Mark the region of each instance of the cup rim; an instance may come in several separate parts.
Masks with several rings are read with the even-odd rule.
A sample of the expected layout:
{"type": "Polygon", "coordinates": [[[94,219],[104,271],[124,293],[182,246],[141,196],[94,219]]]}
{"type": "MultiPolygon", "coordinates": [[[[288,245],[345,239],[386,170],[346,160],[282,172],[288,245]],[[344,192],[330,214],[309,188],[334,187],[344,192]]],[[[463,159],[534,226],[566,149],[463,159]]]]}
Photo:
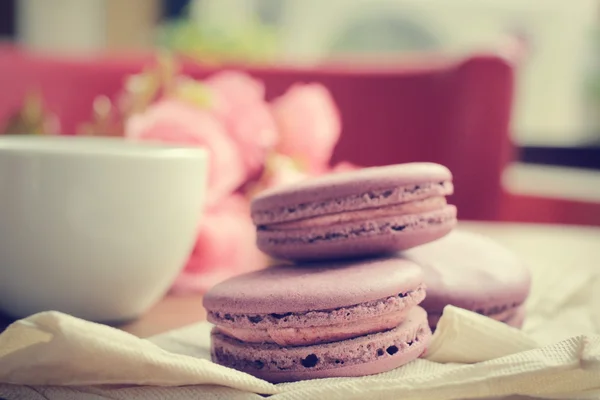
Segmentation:
{"type": "Polygon", "coordinates": [[[0,154],[25,155],[42,155],[68,157],[88,156],[111,157],[175,159],[186,158],[205,158],[209,155],[206,147],[196,146],[188,146],[149,140],[142,141],[116,137],[78,136],[56,135],[0,135],[0,154]]]}

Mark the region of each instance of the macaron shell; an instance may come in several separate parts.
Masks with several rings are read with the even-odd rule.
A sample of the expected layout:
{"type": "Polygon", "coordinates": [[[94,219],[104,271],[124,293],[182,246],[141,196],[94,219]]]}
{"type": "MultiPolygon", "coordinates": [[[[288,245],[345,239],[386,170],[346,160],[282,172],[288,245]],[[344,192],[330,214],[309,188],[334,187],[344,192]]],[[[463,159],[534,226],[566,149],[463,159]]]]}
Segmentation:
{"type": "Polygon", "coordinates": [[[509,318],[501,322],[505,322],[508,325],[518,329],[522,328],[523,325],[525,321],[527,313],[526,312],[526,308],[525,306],[521,306],[517,308],[517,309],[509,318]]]}
{"type": "Polygon", "coordinates": [[[243,371],[260,378],[276,383],[296,380],[348,376],[359,376],[375,374],[396,368],[418,358],[426,349],[432,336],[428,325],[425,311],[417,306],[411,310],[405,321],[395,329],[383,332],[331,343],[310,346],[284,347],[273,344],[247,344],[213,332],[211,353],[214,362],[243,371]]]}
{"type": "MultiPolygon", "coordinates": [[[[515,307],[504,312],[497,314],[491,314],[486,316],[497,321],[506,323],[508,325],[517,328],[521,328],[524,322],[526,315],[526,308],[523,304],[522,306],[515,307]]],[[[429,326],[433,332],[436,328],[438,323],[442,316],[441,314],[433,313],[429,313],[428,316],[429,326]]]]}
{"type": "Polygon", "coordinates": [[[418,343],[413,345],[407,350],[395,357],[389,357],[365,363],[346,366],[326,370],[308,371],[270,372],[266,371],[255,375],[257,377],[273,383],[279,383],[313,379],[319,379],[339,377],[358,377],[372,375],[390,371],[405,365],[421,356],[425,352],[431,337],[431,333],[425,333],[418,343]]]}
{"type": "Polygon", "coordinates": [[[405,308],[397,311],[359,320],[328,325],[278,328],[280,327],[272,327],[265,329],[230,327],[226,325],[219,325],[218,329],[224,334],[246,343],[275,343],[282,346],[305,346],[339,341],[369,334],[381,332],[395,328],[405,320],[411,308],[405,308]]]}
{"type": "Polygon", "coordinates": [[[427,296],[422,305],[431,314],[440,314],[444,307],[449,304],[486,315],[497,313],[496,309],[511,308],[524,302],[529,294],[531,282],[530,272],[512,252],[490,239],[481,235],[455,229],[451,233],[437,241],[403,252],[404,256],[423,267],[427,289],[427,296]]]}
{"type": "Polygon", "coordinates": [[[211,310],[207,311],[207,320],[222,328],[241,329],[252,331],[260,330],[265,331],[276,329],[288,328],[299,329],[298,334],[304,329],[317,327],[320,334],[325,334],[328,327],[343,325],[353,325],[355,328],[369,320],[399,312],[406,312],[416,305],[420,304],[425,297],[425,286],[421,284],[416,288],[410,291],[392,295],[381,299],[360,303],[355,305],[323,310],[312,310],[307,312],[262,314],[232,313],[211,310]]]}
{"type": "Polygon", "coordinates": [[[280,265],[234,277],[215,286],[204,296],[203,306],[209,311],[252,314],[306,312],[310,311],[335,309],[381,299],[414,290],[420,286],[423,278],[421,268],[414,263],[399,256],[347,261],[327,262],[299,265],[280,265]]]}
{"type": "Polygon", "coordinates": [[[292,231],[257,231],[257,245],[261,251],[275,258],[299,261],[306,261],[320,259],[329,259],[388,254],[413,248],[436,240],[448,234],[456,224],[456,207],[452,205],[447,205],[440,210],[413,215],[404,215],[396,217],[387,217],[334,225],[325,227],[299,229],[292,231]]]}
{"type": "Polygon", "coordinates": [[[414,179],[409,179],[401,174],[394,176],[392,172],[397,170],[404,171],[406,166],[392,166],[367,169],[341,174],[332,174],[310,179],[295,185],[278,187],[272,190],[263,192],[253,199],[251,206],[251,215],[255,224],[260,225],[297,220],[304,218],[342,212],[352,210],[367,209],[419,200],[434,196],[446,196],[453,193],[452,175],[448,173],[432,174],[416,174],[414,179]],[[370,175],[374,176],[370,181],[364,178],[370,175]]]}
{"type": "Polygon", "coordinates": [[[425,199],[412,201],[405,203],[395,204],[372,208],[329,214],[297,220],[268,225],[262,228],[262,230],[279,231],[295,230],[300,229],[325,227],[334,225],[343,224],[368,220],[395,217],[406,215],[413,215],[443,209],[447,204],[445,196],[433,196],[425,199]]]}
{"type": "Polygon", "coordinates": [[[264,192],[256,198],[257,202],[256,207],[272,207],[277,200],[288,200],[288,196],[301,201],[306,198],[296,195],[299,191],[312,193],[310,200],[332,197],[332,193],[336,195],[345,195],[357,192],[356,187],[375,190],[385,188],[401,186],[414,183],[452,180],[452,174],[446,167],[433,163],[407,163],[402,164],[365,168],[353,171],[323,175],[309,180],[302,181],[292,185],[281,186],[264,192]]]}

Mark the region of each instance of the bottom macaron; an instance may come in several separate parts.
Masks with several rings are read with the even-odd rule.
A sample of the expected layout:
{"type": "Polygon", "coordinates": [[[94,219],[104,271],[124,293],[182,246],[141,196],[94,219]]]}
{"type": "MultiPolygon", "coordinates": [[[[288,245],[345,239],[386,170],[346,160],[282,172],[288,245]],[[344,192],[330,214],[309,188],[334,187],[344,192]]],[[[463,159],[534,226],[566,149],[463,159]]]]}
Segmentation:
{"type": "Polygon", "coordinates": [[[408,314],[406,319],[396,328],[382,332],[330,343],[306,346],[286,347],[271,343],[261,344],[243,342],[225,335],[217,328],[213,329],[211,354],[214,362],[248,373],[254,376],[274,383],[321,378],[361,376],[376,374],[397,368],[419,357],[425,352],[431,337],[426,311],[416,305],[408,314]]]}

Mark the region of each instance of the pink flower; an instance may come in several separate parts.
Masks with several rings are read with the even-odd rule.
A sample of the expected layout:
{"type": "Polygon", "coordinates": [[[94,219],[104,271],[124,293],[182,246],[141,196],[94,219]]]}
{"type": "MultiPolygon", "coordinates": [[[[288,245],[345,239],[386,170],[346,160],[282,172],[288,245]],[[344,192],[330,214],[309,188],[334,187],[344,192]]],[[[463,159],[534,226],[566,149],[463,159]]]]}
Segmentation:
{"type": "Polygon", "coordinates": [[[284,95],[274,100],[271,107],[278,127],[280,137],[276,148],[279,152],[301,161],[308,170],[315,173],[319,173],[326,169],[334,149],[339,139],[341,131],[341,123],[338,111],[331,95],[325,87],[319,84],[310,84],[306,85],[296,84],[289,89],[284,95]]]}
{"type": "Polygon", "coordinates": [[[251,198],[264,190],[274,187],[295,183],[311,177],[306,171],[302,170],[298,163],[289,157],[277,153],[273,153],[267,159],[264,171],[259,180],[250,184],[247,189],[247,195],[251,198]]]}
{"type": "Polygon", "coordinates": [[[342,161],[337,164],[332,168],[331,168],[330,172],[334,173],[341,172],[348,172],[352,171],[363,168],[361,167],[346,161],[342,161]]]}
{"type": "Polygon", "coordinates": [[[238,188],[245,180],[248,174],[242,162],[239,149],[235,142],[230,138],[224,126],[209,112],[182,101],[171,99],[166,99],[153,104],[141,114],[135,115],[126,121],[125,134],[129,139],[165,142],[193,146],[201,146],[207,148],[210,154],[209,177],[209,185],[207,201],[208,205],[215,204],[238,188]]]}
{"type": "Polygon", "coordinates": [[[311,176],[301,169],[291,158],[278,154],[273,156],[269,166],[269,171],[267,183],[267,187],[274,187],[284,185],[289,185],[306,179],[311,176]]]}
{"type": "Polygon", "coordinates": [[[232,106],[249,104],[257,102],[264,101],[265,93],[265,88],[263,83],[244,73],[230,70],[217,73],[209,77],[205,81],[204,83],[224,97],[222,98],[232,106]]]}
{"type": "Polygon", "coordinates": [[[263,165],[267,152],[275,145],[277,138],[277,129],[269,107],[264,98],[265,94],[264,85],[259,81],[244,73],[232,71],[226,71],[213,75],[204,82],[212,92],[212,110],[222,121],[240,148],[245,165],[251,175],[257,172],[263,165]]]}
{"type": "Polygon", "coordinates": [[[201,223],[201,229],[195,247],[183,272],[178,278],[172,289],[173,292],[203,292],[218,283],[232,276],[265,267],[267,263],[267,257],[258,250],[255,245],[255,228],[250,218],[249,203],[244,197],[237,195],[228,198],[216,208],[208,210],[201,223]]]}

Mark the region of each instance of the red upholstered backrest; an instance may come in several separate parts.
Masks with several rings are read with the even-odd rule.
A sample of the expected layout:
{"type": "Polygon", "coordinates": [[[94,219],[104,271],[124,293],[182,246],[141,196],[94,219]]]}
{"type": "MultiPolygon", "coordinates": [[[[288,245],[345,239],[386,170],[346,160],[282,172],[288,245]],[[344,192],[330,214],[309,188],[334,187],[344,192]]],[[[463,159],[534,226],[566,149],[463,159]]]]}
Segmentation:
{"type": "MultiPolygon", "coordinates": [[[[393,69],[368,69],[326,67],[315,69],[283,68],[250,68],[245,70],[265,82],[269,98],[279,95],[295,82],[321,82],[330,89],[340,109],[343,122],[343,134],[334,154],[334,161],[346,160],[367,166],[414,161],[430,161],[442,163],[453,171],[457,189],[450,201],[458,206],[460,218],[494,220],[500,217],[501,174],[511,155],[512,148],[509,135],[509,126],[513,88],[513,66],[505,59],[494,55],[480,54],[459,61],[439,58],[401,64],[393,69]]],[[[41,90],[50,109],[59,116],[65,134],[74,134],[78,125],[90,118],[93,99],[100,94],[112,96],[119,90],[127,74],[138,72],[151,57],[130,58],[126,59],[106,57],[72,60],[35,56],[8,49],[0,50],[0,128],[8,115],[19,107],[28,90],[41,90]]],[[[212,68],[184,62],[184,71],[195,77],[202,77],[214,72],[212,68]]]]}

